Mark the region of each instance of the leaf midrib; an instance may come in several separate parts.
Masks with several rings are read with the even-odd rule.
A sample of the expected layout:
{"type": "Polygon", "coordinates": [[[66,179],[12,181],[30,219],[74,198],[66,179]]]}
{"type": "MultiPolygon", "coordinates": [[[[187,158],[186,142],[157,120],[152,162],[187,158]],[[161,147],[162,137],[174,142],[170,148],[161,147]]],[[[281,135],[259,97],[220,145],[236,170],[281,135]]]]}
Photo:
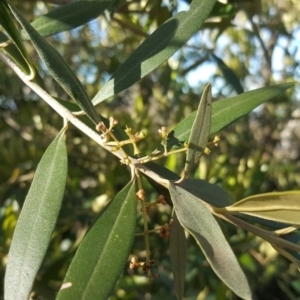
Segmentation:
{"type": "MultiPolygon", "coordinates": [[[[18,282],[24,282],[19,279],[23,277],[23,274],[26,274],[26,268],[24,271],[24,266],[27,261],[29,249],[30,251],[32,247],[30,247],[31,245],[32,237],[35,233],[34,230],[30,230],[29,238],[25,248],[25,256],[24,254],[25,259],[22,259],[21,263],[21,267],[20,269],[24,272],[20,272],[18,278],[18,282]]],[[[45,192],[42,197],[42,201],[39,202],[40,204],[37,211],[37,216],[39,216],[39,212],[40,212],[44,202],[43,200],[45,199],[49,185],[49,182],[53,179],[53,175],[49,177],[47,177],[48,179],[46,182],[46,187],[44,190],[45,192]]],[[[59,142],[60,137],[57,142],[57,144],[55,148],[55,154],[51,163],[50,168],[50,173],[51,175],[54,168],[56,159],[58,153],[57,148],[59,148],[60,147],[59,142]]],[[[36,216],[34,219],[33,217],[33,222],[31,228],[35,229],[37,221],[38,223],[38,219],[36,216]]],[[[18,295],[22,294],[22,284],[20,284],[20,289],[16,289],[18,295]]],[[[22,299],[18,297],[17,297],[16,299],[22,299]]]]}
{"type": "Polygon", "coordinates": [[[128,195],[131,190],[132,186],[130,186],[127,195],[125,199],[117,217],[115,220],[114,224],[112,227],[111,233],[108,237],[101,253],[91,273],[90,274],[89,279],[86,284],[82,294],[82,299],[85,299],[86,294],[89,289],[89,287],[92,283],[94,275],[95,277],[96,269],[98,268],[99,264],[99,263],[104,255],[105,251],[108,247],[107,245],[109,245],[109,241],[114,238],[114,234],[112,234],[113,233],[115,228],[118,227],[118,221],[121,217],[121,214],[126,205],[127,200],[130,200],[131,197],[128,195]]]}

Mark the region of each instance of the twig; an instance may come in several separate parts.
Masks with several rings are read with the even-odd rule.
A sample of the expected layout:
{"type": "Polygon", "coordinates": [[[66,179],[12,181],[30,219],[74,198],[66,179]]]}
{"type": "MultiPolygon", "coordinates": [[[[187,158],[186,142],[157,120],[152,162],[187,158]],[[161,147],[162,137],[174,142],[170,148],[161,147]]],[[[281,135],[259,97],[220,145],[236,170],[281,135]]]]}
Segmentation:
{"type": "Polygon", "coordinates": [[[146,38],[148,37],[148,34],[144,32],[135,26],[127,23],[115,17],[114,18],[113,16],[112,21],[114,21],[123,28],[131,31],[135,34],[142,36],[146,38]]]}
{"type": "Polygon", "coordinates": [[[108,145],[106,144],[104,139],[95,131],[90,128],[79,119],[70,111],[59,103],[36,83],[30,80],[26,74],[16,65],[14,61],[10,59],[7,55],[0,50],[0,59],[5,63],[19,76],[21,80],[46,102],[50,106],[62,117],[67,120],[93,140],[102,147],[116,156],[122,161],[126,161],[132,168],[135,168],[146,175],[165,187],[168,188],[169,184],[168,180],[162,177],[146,167],[142,164],[136,159],[131,157],[126,157],[121,150],[116,150],[114,146],[108,145]]]}
{"type": "Polygon", "coordinates": [[[271,62],[271,58],[267,49],[263,41],[259,32],[259,28],[258,27],[254,22],[252,18],[248,12],[247,10],[241,2],[240,4],[241,8],[242,8],[251,24],[253,32],[256,36],[262,48],[264,55],[266,61],[270,72],[271,72],[272,65],[271,62]]]}

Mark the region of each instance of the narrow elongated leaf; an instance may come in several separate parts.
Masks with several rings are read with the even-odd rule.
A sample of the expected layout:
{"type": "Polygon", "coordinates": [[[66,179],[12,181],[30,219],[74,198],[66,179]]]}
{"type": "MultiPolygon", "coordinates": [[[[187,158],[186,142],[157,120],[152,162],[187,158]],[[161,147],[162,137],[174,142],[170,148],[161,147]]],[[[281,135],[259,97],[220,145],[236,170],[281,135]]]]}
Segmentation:
{"type": "Polygon", "coordinates": [[[75,300],[108,299],[111,292],[123,269],[130,252],[134,238],[136,222],[136,209],[135,184],[131,182],[121,190],[105,209],[95,223],[88,232],[80,245],[64,279],[64,284],[57,297],[57,300],[75,300]]]}
{"type": "MultiPolygon", "coordinates": [[[[5,47],[1,48],[1,52],[2,51],[9,55],[12,60],[19,66],[26,75],[29,75],[30,73],[30,69],[29,71],[28,65],[26,61],[22,55],[17,47],[13,43],[9,45],[8,45],[5,47]]],[[[4,43],[8,41],[8,37],[2,32],[0,30],[0,44],[4,43]]],[[[0,10],[1,12],[1,7],[0,10]]],[[[1,20],[1,15],[0,18],[1,20]]]]}
{"type": "Polygon", "coordinates": [[[92,120],[97,124],[100,122],[100,118],[96,111],[87,94],[84,88],[74,73],[58,52],[46,42],[46,40],[40,36],[38,32],[28,23],[12,4],[9,4],[10,9],[30,38],[33,45],[37,51],[40,57],[45,64],[49,70],[53,77],[60,85],[81,108],[88,116],[92,120]]]}
{"type": "Polygon", "coordinates": [[[172,271],[174,279],[174,286],[176,295],[178,300],[183,299],[184,291],[184,287],[186,270],[187,254],[187,249],[185,233],[183,228],[180,224],[177,217],[176,213],[174,211],[173,217],[173,221],[171,225],[169,240],[170,238],[170,255],[172,271]]]}
{"type": "Polygon", "coordinates": [[[141,44],[119,68],[113,76],[96,95],[93,100],[94,106],[106,99],[126,89],[152,71],[168,59],[190,39],[199,29],[209,15],[216,1],[214,0],[195,0],[191,3],[189,11],[181,12],[168,20],[163,24],[141,44]]]}
{"type": "MultiPolygon", "coordinates": [[[[33,76],[35,72],[34,71],[33,67],[30,65],[27,52],[25,47],[24,46],[20,36],[19,32],[15,26],[15,25],[8,14],[7,5],[2,1],[0,1],[0,25],[3,27],[14,43],[18,50],[19,51],[6,51],[10,56],[18,65],[23,71],[26,75],[31,76],[33,76]]],[[[1,38],[1,39],[4,38],[4,34],[1,38]]],[[[4,48],[0,50],[5,50],[5,48],[4,48]]],[[[4,42],[3,39],[2,42],[4,42]]],[[[12,48],[14,47],[9,47],[12,48]]]]}
{"type": "Polygon", "coordinates": [[[252,224],[259,224],[270,228],[270,230],[282,229],[283,228],[287,227],[291,224],[282,223],[282,222],[273,221],[265,219],[252,216],[244,214],[240,214],[239,217],[240,218],[245,221],[252,224]]]}
{"type": "MultiPolygon", "coordinates": [[[[64,31],[70,30],[85,24],[92,20],[96,18],[106,9],[112,5],[113,1],[111,0],[102,0],[86,1],[82,0],[80,1],[74,2],[55,9],[33,21],[31,24],[38,32],[42,37],[50,36],[64,31]]],[[[22,36],[24,40],[29,38],[25,31],[22,36]]]]}
{"type": "Polygon", "coordinates": [[[299,257],[297,260],[297,254],[293,253],[293,254],[286,250],[281,248],[275,247],[277,246],[272,245],[276,251],[277,251],[282,255],[288,259],[292,262],[297,266],[298,270],[300,269],[300,262],[299,257]]]}
{"type": "MultiPolygon", "coordinates": [[[[21,53],[15,43],[12,43],[1,49],[5,54],[9,56],[12,61],[26,74],[28,79],[29,78],[34,82],[36,82],[41,88],[45,89],[44,81],[34,67],[30,65],[29,70],[28,67],[29,65],[27,61],[26,61],[21,53]]],[[[0,44],[3,43],[7,42],[7,36],[0,31],[0,44]]]]}
{"type": "Polygon", "coordinates": [[[230,68],[218,57],[214,54],[212,53],[211,55],[216,62],[222,73],[227,82],[232,85],[232,86],[235,90],[237,94],[240,94],[244,92],[244,90],[241,84],[239,79],[236,75],[231,68],[230,68]]]}
{"type": "MultiPolygon", "coordinates": [[[[247,92],[231,98],[217,101],[212,104],[212,119],[211,123],[210,134],[215,134],[223,128],[239,118],[247,114],[261,104],[277,96],[295,84],[293,83],[283,83],[285,84],[280,84],[262,88],[247,92]]],[[[168,137],[168,149],[170,149],[176,145],[182,145],[182,142],[187,141],[189,137],[192,125],[196,116],[196,112],[193,113],[176,125],[172,132],[171,131],[168,137]]],[[[159,146],[158,151],[162,151],[163,147],[159,146]]]]}
{"type": "MultiPolygon", "coordinates": [[[[292,232],[288,234],[281,235],[280,237],[289,242],[299,245],[300,239],[300,234],[299,229],[296,231],[292,232]]],[[[292,260],[290,261],[295,261],[299,269],[300,253],[300,252],[292,251],[287,248],[281,247],[283,248],[288,251],[289,251],[290,255],[294,257],[294,259],[294,260],[290,258],[290,257],[287,258],[292,260]]],[[[276,249],[277,251],[279,250],[277,249],[276,249]]]]}
{"type": "Polygon", "coordinates": [[[214,271],[225,284],[236,294],[243,299],[252,300],[252,294],[247,280],[233,252],[225,238],[218,224],[204,203],[199,199],[180,187],[170,182],[170,190],[171,198],[174,204],[177,216],[181,224],[195,239],[199,245],[214,271]]]}
{"type": "Polygon", "coordinates": [[[211,121],[212,103],[211,86],[209,83],[205,88],[202,94],[197,112],[191,129],[190,136],[188,140],[189,144],[187,151],[186,162],[184,171],[186,175],[193,167],[197,165],[202,154],[207,144],[210,132],[211,121]]]}
{"type": "Polygon", "coordinates": [[[39,164],[34,178],[26,198],[16,226],[9,253],[5,277],[5,299],[9,300],[24,299],[29,299],[30,292],[36,275],[46,253],[50,240],[58,215],[60,209],[63,196],[67,173],[67,155],[65,143],[65,136],[61,132],[50,145],[43,156],[39,164]]]}
{"type": "MultiPolygon", "coordinates": [[[[227,206],[232,202],[228,193],[223,189],[216,184],[211,184],[205,180],[197,179],[192,179],[188,178],[181,182],[179,186],[189,192],[195,196],[212,205],[218,207],[223,207],[227,206]]],[[[177,180],[181,177],[168,169],[154,162],[150,162],[144,165],[148,168],[153,171],[162,177],[169,180],[177,180]]],[[[167,203],[171,206],[173,205],[171,201],[168,189],[162,186],[153,180],[149,178],[147,178],[149,182],[159,194],[163,194],[167,203]]]]}
{"type": "Polygon", "coordinates": [[[300,225],[300,191],[288,191],[286,192],[281,192],[262,194],[249,197],[239,201],[225,209],[229,212],[236,212],[262,218],[269,220],[281,222],[289,224],[300,225]]]}
{"type": "Polygon", "coordinates": [[[179,186],[190,193],[204,201],[215,206],[223,207],[229,204],[230,202],[230,197],[228,193],[224,189],[220,187],[216,184],[212,184],[206,181],[206,180],[188,178],[181,182],[179,186]]]}

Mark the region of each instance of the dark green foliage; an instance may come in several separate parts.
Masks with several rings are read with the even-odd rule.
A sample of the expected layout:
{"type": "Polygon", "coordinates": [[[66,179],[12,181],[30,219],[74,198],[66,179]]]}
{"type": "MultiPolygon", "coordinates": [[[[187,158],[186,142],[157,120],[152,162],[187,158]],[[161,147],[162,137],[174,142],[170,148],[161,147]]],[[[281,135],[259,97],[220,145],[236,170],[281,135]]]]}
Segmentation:
{"type": "MultiPolygon", "coordinates": [[[[3,294],[6,299],[28,299],[30,295],[47,299],[145,299],[150,292],[154,299],[238,299],[261,299],[277,290],[267,286],[276,280],[281,299],[296,299],[300,294],[297,269],[299,265],[299,193],[296,189],[299,182],[299,136],[297,130],[297,109],[292,109],[292,80],[296,69],[290,48],[286,48],[285,64],[289,65],[280,81],[270,66],[271,45],[267,50],[253,18],[261,9],[246,1],[222,3],[208,0],[193,0],[186,11],[178,12],[175,1],[167,6],[161,1],[79,1],[62,6],[32,5],[0,0],[0,59],[4,63],[0,78],[0,183],[1,204],[0,217],[3,235],[0,239],[3,267],[7,262],[3,294]],[[196,78],[182,77],[205,63],[214,63],[223,74],[207,75],[205,80],[195,88],[190,88],[196,78]],[[253,35],[260,42],[267,64],[261,63],[261,72],[252,77],[254,59],[258,57],[257,45],[253,41],[253,35]],[[254,32],[232,26],[233,17],[237,22],[244,11],[254,32]],[[240,56],[236,53],[227,40],[239,46],[240,56]],[[31,16],[38,6],[45,15],[31,16]],[[219,22],[205,21],[210,16],[218,16],[219,22]],[[288,144],[288,155],[278,153],[288,144]],[[71,97],[77,104],[65,100],[71,97]],[[282,255],[274,258],[275,251],[282,255]],[[220,132],[221,138],[212,136],[220,132]],[[243,87],[250,89],[243,94],[243,87]],[[238,95],[231,95],[233,88],[238,95]],[[81,108],[85,114],[77,114],[81,108]]],[[[271,24],[264,23],[271,35],[278,36],[271,24]]],[[[202,76],[201,72],[194,72],[192,76],[202,76]]]]}

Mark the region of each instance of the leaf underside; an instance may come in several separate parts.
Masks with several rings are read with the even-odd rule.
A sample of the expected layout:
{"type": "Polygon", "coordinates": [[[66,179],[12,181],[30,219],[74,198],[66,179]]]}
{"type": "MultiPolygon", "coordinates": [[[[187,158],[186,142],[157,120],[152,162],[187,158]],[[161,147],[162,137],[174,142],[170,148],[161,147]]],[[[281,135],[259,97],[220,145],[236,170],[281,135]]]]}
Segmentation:
{"type": "Polygon", "coordinates": [[[61,132],[50,145],[44,154],[39,164],[29,191],[26,198],[15,229],[9,253],[9,257],[5,277],[5,299],[9,300],[24,299],[28,300],[35,277],[45,256],[58,215],[63,197],[67,174],[67,154],[65,142],[65,136],[61,132]]]}
{"type": "Polygon", "coordinates": [[[240,266],[237,261],[236,257],[224,236],[218,224],[204,203],[199,199],[180,187],[170,182],[170,192],[172,201],[173,201],[178,219],[183,227],[193,236],[199,245],[214,271],[225,284],[235,293],[242,298],[252,300],[252,294],[247,280],[240,266]]]}
{"type": "Polygon", "coordinates": [[[126,89],[148,74],[168,59],[190,39],[199,29],[209,15],[216,1],[214,0],[195,0],[191,3],[189,11],[185,11],[181,12],[169,19],[163,24],[146,39],[129,57],[117,70],[113,76],[102,88],[96,95],[93,100],[93,104],[96,105],[114,95],[126,89]]]}
{"type": "Polygon", "coordinates": [[[136,207],[135,184],[132,182],[125,186],[107,206],[83,239],[69,268],[65,277],[63,288],[58,292],[57,300],[74,300],[107,299],[114,287],[121,273],[128,258],[134,238],[136,223],[136,207]]]}

